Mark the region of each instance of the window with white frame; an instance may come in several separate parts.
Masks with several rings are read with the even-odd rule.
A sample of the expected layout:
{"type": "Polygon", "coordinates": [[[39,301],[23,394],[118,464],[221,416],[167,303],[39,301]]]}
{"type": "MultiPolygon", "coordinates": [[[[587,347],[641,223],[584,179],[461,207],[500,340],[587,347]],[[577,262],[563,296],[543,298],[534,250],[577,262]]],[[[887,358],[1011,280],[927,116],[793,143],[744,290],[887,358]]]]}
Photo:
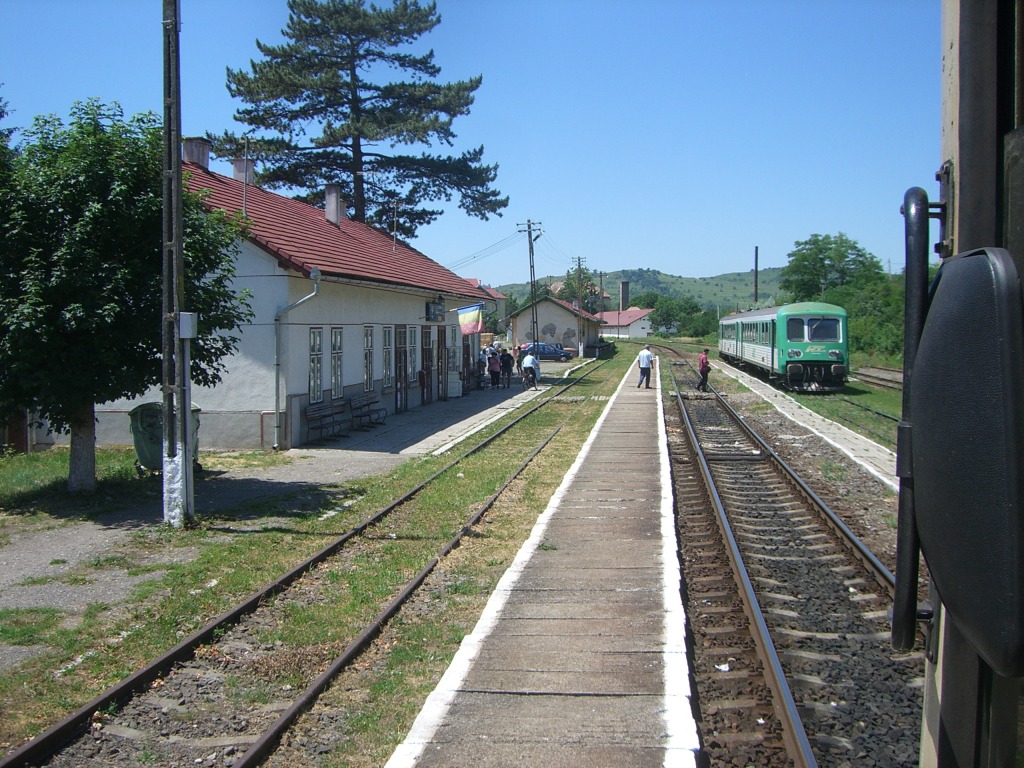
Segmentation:
{"type": "Polygon", "coordinates": [[[407,337],[407,381],[417,383],[417,373],[418,369],[417,360],[419,344],[418,337],[418,326],[409,326],[407,337]]]}
{"type": "Polygon", "coordinates": [[[373,382],[373,326],[364,326],[364,391],[371,391],[374,389],[373,382]]]}
{"type": "Polygon", "coordinates": [[[322,377],[322,354],[323,350],[322,341],[322,328],[310,328],[309,335],[309,383],[308,388],[309,402],[314,403],[322,402],[323,398],[322,377]]]}
{"type": "Polygon", "coordinates": [[[332,398],[339,398],[343,396],[343,391],[344,387],[343,380],[343,328],[337,327],[331,328],[331,380],[332,398]]]}
{"type": "Polygon", "coordinates": [[[393,384],[393,355],[394,351],[393,334],[393,327],[386,325],[383,329],[382,347],[383,361],[383,387],[391,387],[393,384]]]}

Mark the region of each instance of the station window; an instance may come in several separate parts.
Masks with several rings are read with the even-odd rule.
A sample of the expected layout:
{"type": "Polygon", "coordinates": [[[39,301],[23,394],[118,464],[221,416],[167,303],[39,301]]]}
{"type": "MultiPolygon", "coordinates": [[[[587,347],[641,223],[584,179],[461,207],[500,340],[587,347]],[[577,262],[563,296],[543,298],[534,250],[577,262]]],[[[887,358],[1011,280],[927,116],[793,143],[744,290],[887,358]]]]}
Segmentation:
{"type": "Polygon", "coordinates": [[[418,339],[418,327],[414,326],[408,326],[407,347],[408,351],[407,356],[407,381],[414,383],[417,382],[417,373],[418,369],[417,360],[417,354],[419,346],[418,339]]]}
{"type": "Polygon", "coordinates": [[[323,401],[322,374],[322,358],[323,354],[322,339],[322,328],[310,328],[309,335],[309,369],[308,394],[310,403],[318,403],[323,401]]]}
{"type": "Polygon", "coordinates": [[[364,391],[373,391],[373,385],[373,326],[364,326],[364,391]]]}
{"type": "Polygon", "coordinates": [[[331,378],[332,398],[339,398],[343,396],[343,391],[344,387],[343,380],[343,329],[339,327],[331,328],[331,378]]]}
{"type": "Polygon", "coordinates": [[[383,344],[382,348],[383,356],[383,387],[391,387],[393,384],[393,353],[394,349],[393,338],[393,328],[389,326],[383,327],[383,344]]]}

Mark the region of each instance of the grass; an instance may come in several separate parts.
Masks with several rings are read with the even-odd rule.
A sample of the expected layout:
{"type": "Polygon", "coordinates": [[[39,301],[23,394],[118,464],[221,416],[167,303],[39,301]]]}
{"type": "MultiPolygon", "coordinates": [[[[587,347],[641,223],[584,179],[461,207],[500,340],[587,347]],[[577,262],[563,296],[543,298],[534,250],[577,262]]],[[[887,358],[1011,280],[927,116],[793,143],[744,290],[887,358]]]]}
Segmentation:
{"type": "MultiPolygon", "coordinates": [[[[170,647],[220,613],[322,548],[327,542],[438,471],[448,457],[417,457],[382,475],[324,487],[318,492],[265,500],[204,518],[196,528],[177,530],[159,524],[132,532],[118,547],[72,569],[58,580],[87,579],[110,569],[150,577],[135,586],[127,604],[91,606],[82,616],[31,611],[0,614],[0,626],[20,643],[32,637],[48,648],[42,653],[0,673],[0,710],[10,714],[0,721],[0,752],[45,728],[170,647]]],[[[414,505],[369,532],[359,550],[317,573],[328,585],[329,598],[306,607],[282,606],[282,624],[266,636],[294,647],[297,658],[313,658],[370,620],[406,577],[422,568],[436,550],[464,525],[472,511],[496,491],[525,458],[537,438],[564,423],[564,429],[488,515],[484,524],[441,565],[441,581],[429,589],[432,610],[391,623],[396,640],[386,646],[430,661],[422,668],[401,657],[373,667],[361,666],[358,688],[367,698],[351,716],[362,734],[354,750],[356,763],[366,754],[386,754],[404,733],[436,678],[465,634],[573,460],[632,356],[611,361],[611,372],[595,374],[578,385],[580,398],[553,403],[482,452],[466,459],[458,473],[446,473],[414,505]]],[[[60,525],[65,518],[87,518],[142,493],[161,493],[158,480],[135,474],[133,451],[99,451],[98,492],[85,497],[66,494],[67,452],[5,457],[0,462],[0,537],[11,530],[60,525]]],[[[202,455],[204,469],[262,465],[279,457],[255,454],[202,455]]],[[[238,696],[260,696],[260,691],[239,691],[238,696]]],[[[294,670],[279,670],[289,681],[294,670]]]]}
{"type": "Polygon", "coordinates": [[[840,393],[832,395],[790,393],[800,404],[817,413],[841,424],[891,450],[895,450],[898,420],[902,412],[902,391],[891,389],[877,388],[859,382],[847,384],[840,393]]]}
{"type": "Polygon", "coordinates": [[[104,510],[112,500],[127,493],[132,486],[138,487],[140,482],[135,469],[135,451],[129,448],[97,449],[96,457],[97,492],[86,496],[68,494],[66,487],[68,474],[69,452],[65,447],[57,447],[50,450],[28,454],[0,454],[0,514],[56,514],[63,508],[72,508],[77,516],[88,517],[104,510]]]}

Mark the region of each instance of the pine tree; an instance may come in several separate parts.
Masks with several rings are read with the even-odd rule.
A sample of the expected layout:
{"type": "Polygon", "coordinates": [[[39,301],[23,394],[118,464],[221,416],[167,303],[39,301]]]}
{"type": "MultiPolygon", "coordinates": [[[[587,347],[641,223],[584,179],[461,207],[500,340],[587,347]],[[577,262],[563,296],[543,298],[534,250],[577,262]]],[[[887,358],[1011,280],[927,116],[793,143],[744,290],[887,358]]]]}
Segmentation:
{"type": "MultiPolygon", "coordinates": [[[[259,182],[268,187],[308,190],[302,199],[319,203],[325,183],[340,183],[354,219],[408,237],[443,213],[429,204],[458,195],[461,210],[484,220],[500,213],[509,201],[493,188],[498,166],[482,164],[483,146],[457,156],[422,153],[418,155],[397,153],[398,147],[454,145],[453,119],[468,113],[483,77],[450,83],[433,82],[441,74],[431,50],[420,56],[408,51],[410,45],[441,22],[434,3],[420,5],[419,0],[396,0],[391,8],[367,6],[363,0],[288,0],[289,20],[283,32],[287,42],[275,46],[256,41],[264,60],[250,62],[250,72],[228,69],[228,92],[248,104],[235,114],[256,136],[249,149],[261,163],[259,182]],[[382,73],[397,70],[407,79],[388,82],[375,81],[382,73]]],[[[218,156],[241,156],[244,142],[232,133],[212,138],[218,156]]]]}

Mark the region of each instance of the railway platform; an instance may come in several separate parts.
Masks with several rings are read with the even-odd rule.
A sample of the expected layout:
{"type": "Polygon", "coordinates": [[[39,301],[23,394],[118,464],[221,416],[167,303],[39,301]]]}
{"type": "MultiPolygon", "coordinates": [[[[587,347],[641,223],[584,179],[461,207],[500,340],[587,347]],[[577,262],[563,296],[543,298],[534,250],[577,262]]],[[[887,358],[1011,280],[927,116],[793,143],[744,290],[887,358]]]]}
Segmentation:
{"type": "Polygon", "coordinates": [[[827,419],[802,406],[786,393],[717,359],[714,364],[714,369],[740,382],[794,422],[801,425],[842,452],[895,492],[899,490],[899,480],[896,474],[896,453],[833,421],[827,419]]]}
{"type": "Polygon", "coordinates": [[[659,389],[636,389],[634,370],[629,370],[528,539],[498,585],[473,632],[468,636],[386,768],[528,766],[695,766],[699,741],[693,715],[673,511],[673,497],[659,389]]]}

